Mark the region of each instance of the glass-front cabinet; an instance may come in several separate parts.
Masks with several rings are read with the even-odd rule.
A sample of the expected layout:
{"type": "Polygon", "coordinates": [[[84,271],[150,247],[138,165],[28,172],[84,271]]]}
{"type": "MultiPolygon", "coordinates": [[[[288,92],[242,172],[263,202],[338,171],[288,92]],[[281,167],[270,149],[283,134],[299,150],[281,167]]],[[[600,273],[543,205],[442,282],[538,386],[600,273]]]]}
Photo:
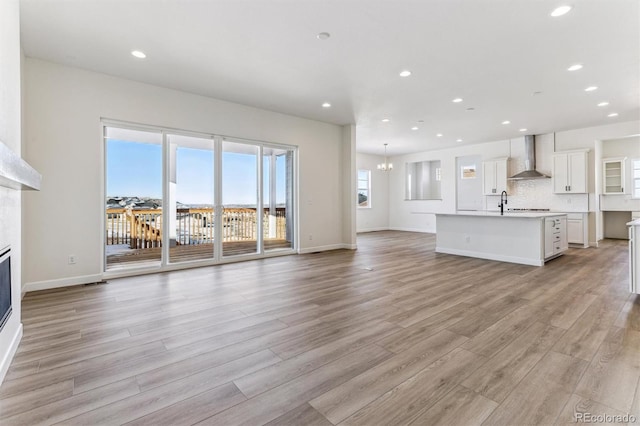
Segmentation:
{"type": "Polygon", "coordinates": [[[625,164],[626,158],[619,157],[621,158],[609,158],[603,160],[603,194],[625,194],[625,164]]]}

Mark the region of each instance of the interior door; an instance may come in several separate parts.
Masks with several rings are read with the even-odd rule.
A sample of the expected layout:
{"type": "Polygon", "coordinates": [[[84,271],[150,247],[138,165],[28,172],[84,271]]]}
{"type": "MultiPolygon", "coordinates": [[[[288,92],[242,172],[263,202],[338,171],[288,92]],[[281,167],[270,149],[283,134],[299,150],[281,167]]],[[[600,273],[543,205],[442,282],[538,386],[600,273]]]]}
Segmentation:
{"type": "Polygon", "coordinates": [[[472,156],[456,157],[457,193],[457,210],[484,210],[483,182],[482,169],[481,165],[482,161],[481,156],[476,155],[472,156]]]}

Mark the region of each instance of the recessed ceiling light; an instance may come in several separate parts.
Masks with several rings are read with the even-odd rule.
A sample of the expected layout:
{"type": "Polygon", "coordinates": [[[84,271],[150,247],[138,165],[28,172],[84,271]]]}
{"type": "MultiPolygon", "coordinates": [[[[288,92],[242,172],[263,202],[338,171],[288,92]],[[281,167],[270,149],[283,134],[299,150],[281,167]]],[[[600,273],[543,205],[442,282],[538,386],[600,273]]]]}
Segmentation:
{"type": "Polygon", "coordinates": [[[605,101],[598,103],[597,106],[600,107],[608,106],[609,104],[609,102],[605,101]]]}
{"type": "Polygon", "coordinates": [[[404,70],[399,73],[399,75],[402,77],[407,77],[411,75],[411,71],[407,70],[404,70]]]}
{"type": "Polygon", "coordinates": [[[146,54],[144,52],[137,50],[133,50],[132,52],[131,50],[131,55],[132,55],[137,58],[142,59],[146,58],[146,54]]]}
{"type": "Polygon", "coordinates": [[[504,125],[506,125],[512,123],[508,120],[506,120],[501,123],[504,125]]]}
{"type": "Polygon", "coordinates": [[[525,132],[529,129],[525,128],[522,128],[518,130],[521,132],[525,132]]]}
{"type": "Polygon", "coordinates": [[[413,131],[420,129],[416,126],[415,126],[411,128],[411,130],[415,130],[413,131]]]}
{"type": "Polygon", "coordinates": [[[476,109],[472,107],[470,107],[465,109],[468,111],[473,111],[476,109]]]}
{"type": "Polygon", "coordinates": [[[596,90],[599,88],[596,86],[590,86],[585,89],[586,92],[591,92],[596,90]]]}
{"type": "Polygon", "coordinates": [[[613,113],[608,114],[608,117],[615,117],[619,115],[619,114],[615,112],[613,113]]]}
{"type": "Polygon", "coordinates": [[[439,133],[435,136],[440,137],[444,136],[442,135],[444,134],[439,133]]]}
{"type": "Polygon", "coordinates": [[[330,38],[330,33],[326,32],[321,32],[316,35],[317,39],[322,40],[328,40],[326,39],[330,38]]]}
{"type": "Polygon", "coordinates": [[[534,96],[539,95],[540,95],[544,92],[540,91],[537,91],[533,92],[533,94],[534,96]]]}
{"type": "Polygon", "coordinates": [[[331,106],[332,105],[328,102],[324,102],[322,105],[323,108],[330,108],[331,106]]]}
{"type": "Polygon", "coordinates": [[[460,139],[460,138],[455,141],[457,142],[462,142],[463,140],[464,139],[460,139]]]}
{"type": "Polygon", "coordinates": [[[461,98],[456,98],[452,100],[452,102],[457,103],[459,103],[463,101],[463,99],[461,98]]]}
{"type": "Polygon", "coordinates": [[[382,122],[386,123],[390,121],[390,120],[391,119],[385,118],[381,120],[382,122]]]}
{"type": "Polygon", "coordinates": [[[566,70],[571,71],[575,71],[579,70],[583,68],[583,65],[581,64],[575,64],[573,65],[572,65],[566,70]]]}
{"type": "Polygon", "coordinates": [[[424,123],[424,120],[419,120],[416,122],[420,123],[424,123]]]}
{"type": "Polygon", "coordinates": [[[563,6],[561,6],[553,10],[550,15],[553,17],[557,17],[562,16],[569,12],[572,8],[571,6],[565,5],[563,6]]]}

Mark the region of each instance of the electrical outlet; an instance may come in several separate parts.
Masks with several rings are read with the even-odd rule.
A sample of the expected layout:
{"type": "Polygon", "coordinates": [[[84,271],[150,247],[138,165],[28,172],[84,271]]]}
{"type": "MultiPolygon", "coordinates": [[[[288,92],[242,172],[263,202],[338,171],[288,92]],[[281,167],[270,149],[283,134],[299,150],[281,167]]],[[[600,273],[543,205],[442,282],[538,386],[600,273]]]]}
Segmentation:
{"type": "Polygon", "coordinates": [[[313,238],[312,234],[309,234],[309,241],[312,241],[313,239],[313,238]]]}
{"type": "Polygon", "coordinates": [[[74,255],[69,255],[68,260],[68,264],[72,265],[75,264],[76,264],[77,260],[76,256],[74,255]]]}
{"type": "Polygon", "coordinates": [[[470,237],[469,235],[465,235],[465,239],[466,243],[470,243],[470,237]]]}

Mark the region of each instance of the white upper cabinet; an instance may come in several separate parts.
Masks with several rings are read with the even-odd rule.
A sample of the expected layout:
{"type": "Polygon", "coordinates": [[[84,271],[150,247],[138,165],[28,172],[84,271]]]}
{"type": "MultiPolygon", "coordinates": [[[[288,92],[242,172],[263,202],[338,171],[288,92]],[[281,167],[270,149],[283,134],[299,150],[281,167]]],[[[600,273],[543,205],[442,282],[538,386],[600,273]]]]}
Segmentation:
{"type": "Polygon", "coordinates": [[[587,193],[587,179],[588,157],[588,151],[576,151],[572,152],[557,153],[553,155],[553,183],[554,193],[587,193]]]}
{"type": "Polygon", "coordinates": [[[507,164],[508,158],[502,158],[500,159],[484,161],[483,164],[483,191],[484,195],[500,195],[502,191],[507,191],[507,164]]]}
{"type": "Polygon", "coordinates": [[[625,194],[625,164],[626,158],[608,158],[603,160],[603,183],[602,194],[625,194]]]}

